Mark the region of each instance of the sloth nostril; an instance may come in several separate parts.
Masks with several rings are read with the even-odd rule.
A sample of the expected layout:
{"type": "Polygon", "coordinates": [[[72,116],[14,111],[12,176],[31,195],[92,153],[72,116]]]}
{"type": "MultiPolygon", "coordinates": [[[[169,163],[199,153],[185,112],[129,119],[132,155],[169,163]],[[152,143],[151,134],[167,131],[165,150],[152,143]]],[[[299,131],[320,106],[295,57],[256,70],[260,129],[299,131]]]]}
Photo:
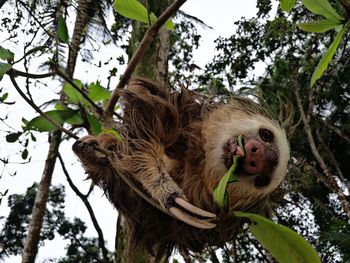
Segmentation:
{"type": "Polygon", "coordinates": [[[256,167],[257,166],[255,161],[251,161],[250,164],[252,167],[256,167]]]}
{"type": "Polygon", "coordinates": [[[254,146],[251,150],[251,152],[255,153],[256,152],[259,150],[255,147],[254,146]]]}

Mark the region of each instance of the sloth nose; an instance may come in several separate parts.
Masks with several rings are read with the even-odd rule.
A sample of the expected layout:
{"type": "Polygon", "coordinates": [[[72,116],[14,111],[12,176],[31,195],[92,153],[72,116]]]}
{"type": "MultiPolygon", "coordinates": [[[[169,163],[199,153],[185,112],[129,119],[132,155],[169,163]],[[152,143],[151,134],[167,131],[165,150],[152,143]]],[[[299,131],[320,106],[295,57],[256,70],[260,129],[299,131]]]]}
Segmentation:
{"type": "Polygon", "coordinates": [[[264,166],[265,158],[264,148],[262,144],[259,142],[255,140],[250,140],[252,141],[248,141],[245,145],[245,158],[243,162],[243,170],[249,175],[251,175],[259,173],[263,170],[264,166]]]}

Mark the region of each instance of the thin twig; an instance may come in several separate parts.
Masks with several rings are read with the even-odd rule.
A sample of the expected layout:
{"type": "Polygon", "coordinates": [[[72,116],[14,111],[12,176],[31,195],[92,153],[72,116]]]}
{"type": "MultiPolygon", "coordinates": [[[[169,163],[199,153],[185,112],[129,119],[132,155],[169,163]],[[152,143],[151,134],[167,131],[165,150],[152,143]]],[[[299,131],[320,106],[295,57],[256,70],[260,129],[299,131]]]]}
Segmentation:
{"type": "Polygon", "coordinates": [[[106,249],[105,244],[103,233],[100,227],[93,210],[91,205],[87,198],[87,196],[81,193],[77,187],[76,187],[71,178],[67,170],[64,162],[62,156],[58,152],[58,157],[61,164],[62,169],[71,188],[82,201],[86,207],[90,216],[92,222],[98,235],[98,239],[99,247],[101,248],[104,259],[107,262],[109,262],[108,254],[108,250],[106,249]]]}
{"type": "Polygon", "coordinates": [[[320,123],[327,128],[331,130],[335,133],[340,137],[346,141],[350,144],[350,137],[344,134],[340,129],[324,120],[321,118],[315,116],[320,123]]]}
{"type": "Polygon", "coordinates": [[[127,67],[118,84],[114,90],[110,99],[105,109],[106,116],[111,117],[113,113],[116,104],[119,98],[118,90],[123,88],[127,83],[132,73],[143,56],[149,46],[157,34],[162,25],[180,8],[182,4],[186,2],[186,0],[177,0],[165,10],[162,14],[147,31],[140,44],[130,60],[127,67]]]}
{"type": "Polygon", "coordinates": [[[12,83],[17,91],[24,100],[34,109],[44,118],[53,125],[59,130],[65,133],[69,136],[75,139],[79,139],[80,138],[76,135],[72,133],[54,121],[48,116],[32,101],[27,97],[19,87],[12,72],[12,70],[10,70],[9,73],[10,78],[12,83]]]}
{"type": "Polygon", "coordinates": [[[12,67],[10,74],[15,77],[19,76],[28,78],[37,79],[52,77],[56,75],[58,73],[54,71],[42,74],[34,74],[21,71],[17,70],[13,68],[12,67]]]}

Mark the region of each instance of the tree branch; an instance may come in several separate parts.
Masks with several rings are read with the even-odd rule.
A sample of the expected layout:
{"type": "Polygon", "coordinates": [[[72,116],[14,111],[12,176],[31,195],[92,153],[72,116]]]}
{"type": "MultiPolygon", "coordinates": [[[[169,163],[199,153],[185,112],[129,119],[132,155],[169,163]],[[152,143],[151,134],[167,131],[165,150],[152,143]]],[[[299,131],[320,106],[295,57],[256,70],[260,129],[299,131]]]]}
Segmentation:
{"type": "MultiPolygon", "coordinates": [[[[350,220],[350,205],[346,197],[343,192],[340,188],[335,179],[329,170],[322,157],[318,151],[313,137],[311,128],[309,122],[309,118],[310,114],[309,112],[307,116],[305,113],[301,101],[299,92],[299,88],[295,84],[294,90],[295,88],[295,93],[298,106],[304,126],[304,128],[313,156],[320,166],[328,182],[327,186],[329,187],[331,191],[335,191],[337,193],[339,200],[346,215],[350,220]]],[[[311,97],[309,95],[309,100],[311,97]]],[[[310,103],[311,105],[311,100],[310,103]]]]}
{"type": "Polygon", "coordinates": [[[162,14],[147,31],[139,46],[133,55],[129,62],[127,67],[118,84],[114,90],[112,95],[105,109],[106,117],[111,118],[113,114],[115,106],[119,98],[118,90],[123,88],[126,84],[134,70],[146,51],[146,50],[153,40],[161,27],[181,6],[187,0],[177,0],[165,10],[162,14]]]}
{"type": "Polygon", "coordinates": [[[344,8],[348,13],[349,15],[350,13],[350,2],[347,0],[338,0],[344,8]]]}
{"type": "Polygon", "coordinates": [[[340,137],[346,141],[350,144],[350,137],[344,134],[340,129],[335,126],[334,126],[326,121],[319,117],[315,116],[315,117],[322,125],[331,130],[335,133],[340,137]]]}
{"type": "Polygon", "coordinates": [[[99,247],[101,248],[104,259],[107,262],[109,262],[108,254],[108,250],[106,249],[105,244],[103,233],[100,227],[93,210],[90,204],[86,195],[82,194],[73,182],[65,166],[62,156],[58,152],[58,158],[60,162],[62,169],[71,188],[82,201],[86,207],[90,216],[92,222],[98,235],[98,239],[99,247]]]}
{"type": "Polygon", "coordinates": [[[49,117],[34,103],[29,99],[27,97],[19,87],[16,81],[12,72],[12,70],[10,70],[9,73],[10,78],[12,83],[17,91],[24,100],[34,109],[44,118],[53,125],[59,130],[65,133],[69,136],[75,139],[79,139],[79,137],[58,124],[49,117]]]}

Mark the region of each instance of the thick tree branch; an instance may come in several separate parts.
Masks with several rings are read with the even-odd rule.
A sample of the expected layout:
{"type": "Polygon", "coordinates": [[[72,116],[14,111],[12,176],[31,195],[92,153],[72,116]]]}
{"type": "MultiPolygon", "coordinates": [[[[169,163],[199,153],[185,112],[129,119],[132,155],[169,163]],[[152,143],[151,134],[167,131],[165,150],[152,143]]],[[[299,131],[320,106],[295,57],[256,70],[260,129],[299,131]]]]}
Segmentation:
{"type": "Polygon", "coordinates": [[[149,46],[157,34],[162,25],[180,8],[182,4],[186,2],[186,0],[177,0],[165,10],[159,18],[155,22],[147,31],[140,44],[130,60],[127,67],[118,84],[114,90],[112,95],[105,109],[106,117],[111,118],[113,114],[115,106],[119,98],[118,90],[123,88],[127,83],[132,73],[143,56],[149,46]]]}
{"type": "Polygon", "coordinates": [[[86,207],[90,216],[92,222],[98,235],[98,239],[99,247],[101,248],[104,260],[107,262],[109,261],[108,255],[108,251],[105,246],[105,243],[103,233],[96,218],[95,214],[89,201],[88,200],[87,195],[82,194],[73,182],[67,170],[64,162],[62,156],[58,152],[58,157],[63,171],[69,184],[72,189],[76,194],[82,201],[86,207]]]}
{"type": "Polygon", "coordinates": [[[58,124],[49,117],[32,101],[27,97],[19,87],[15,79],[13,74],[10,71],[9,75],[12,83],[17,91],[24,100],[34,109],[44,118],[53,125],[59,130],[65,133],[69,136],[75,139],[79,139],[79,137],[58,124]]]}
{"type": "MultiPolygon", "coordinates": [[[[294,87],[295,91],[296,98],[298,106],[304,126],[305,133],[306,133],[310,148],[315,159],[322,169],[323,173],[326,177],[328,184],[325,185],[331,188],[329,190],[336,192],[343,209],[348,218],[350,219],[350,205],[346,197],[328,168],[322,157],[317,149],[312,133],[311,126],[310,128],[309,120],[308,116],[310,116],[310,112],[306,115],[303,108],[301,101],[298,87],[294,87]]],[[[310,104],[312,104],[311,102],[310,100],[310,104]]],[[[311,95],[309,98],[310,99],[311,95]]]]}

